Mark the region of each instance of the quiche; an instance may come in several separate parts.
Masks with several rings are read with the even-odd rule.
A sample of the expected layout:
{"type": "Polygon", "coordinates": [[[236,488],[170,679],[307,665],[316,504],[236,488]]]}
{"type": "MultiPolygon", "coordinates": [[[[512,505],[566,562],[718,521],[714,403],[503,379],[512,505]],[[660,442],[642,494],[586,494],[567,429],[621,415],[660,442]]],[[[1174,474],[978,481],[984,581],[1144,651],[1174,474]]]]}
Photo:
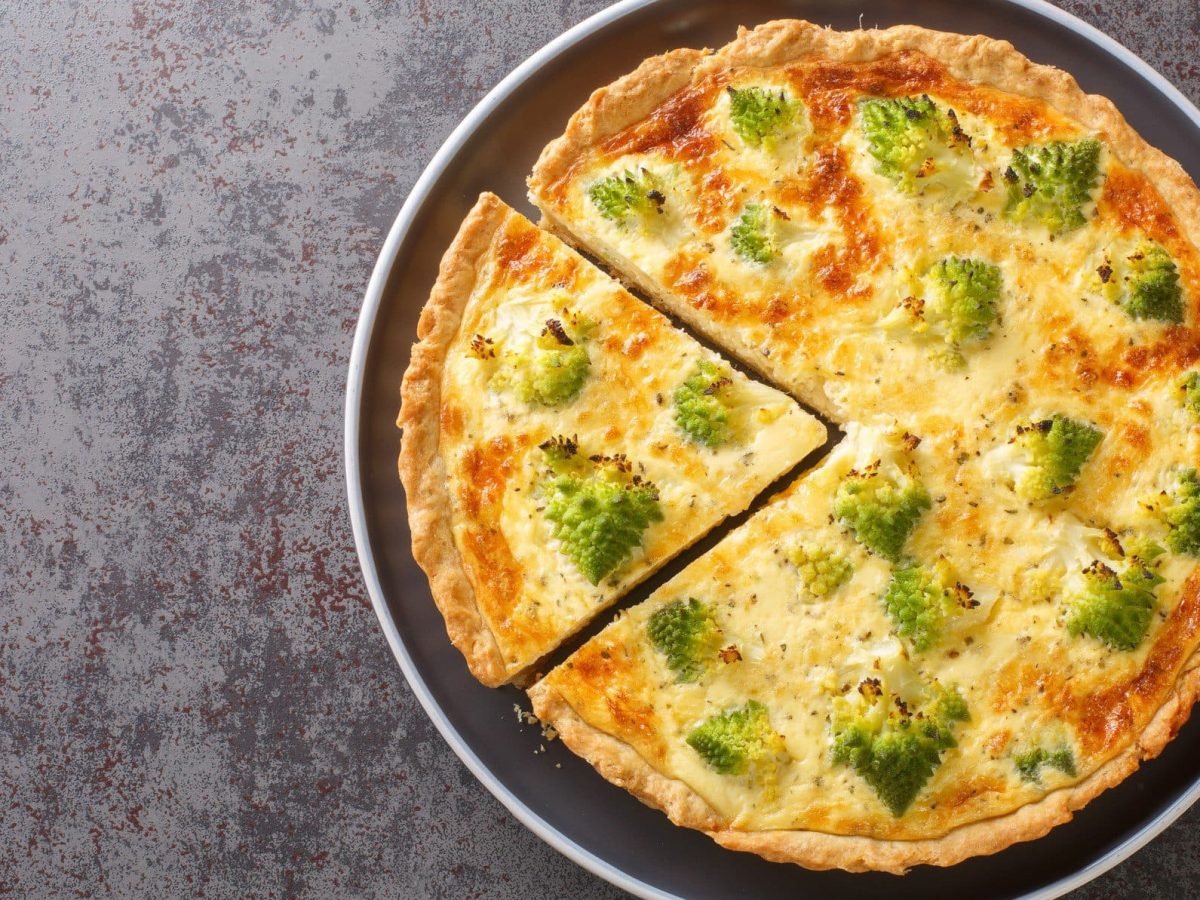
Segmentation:
{"type": "Polygon", "coordinates": [[[614,601],[729,515],[743,511],[770,483],[825,441],[825,427],[780,390],[750,380],[551,235],[539,229],[490,194],[481,196],[442,261],[436,284],[419,322],[418,339],[402,386],[400,474],[407,494],[415,559],[427,573],[451,640],[483,683],[497,685],[517,678],[614,601]]]}
{"type": "Polygon", "coordinates": [[[904,27],[843,33],[786,20],[745,31],[720,51],[674,50],[596,92],[540,157],[528,184],[545,226],[598,257],[662,309],[838,424],[846,436],[816,468],[555,667],[530,689],[535,712],[608,779],[725,846],[811,867],[902,872],[916,864],[947,865],[1041,835],[1160,751],[1190,714],[1200,680],[1200,331],[1200,194],[1180,167],[1139,138],[1108,100],[1083,93],[1067,73],[1031,63],[1004,42],[904,27]]]}

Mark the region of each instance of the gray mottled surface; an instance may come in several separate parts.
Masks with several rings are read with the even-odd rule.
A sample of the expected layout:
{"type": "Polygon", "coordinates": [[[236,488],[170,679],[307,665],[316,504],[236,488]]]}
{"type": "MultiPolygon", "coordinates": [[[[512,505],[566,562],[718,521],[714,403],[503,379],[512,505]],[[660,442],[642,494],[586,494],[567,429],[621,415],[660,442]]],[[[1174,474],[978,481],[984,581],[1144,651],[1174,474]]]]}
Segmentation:
{"type": "MultiPolygon", "coordinates": [[[[527,833],[457,762],[418,707],[385,645],[361,584],[345,509],[341,451],[341,404],[353,324],[375,254],[407,191],[444,136],[485,91],[532,51],[603,4],[592,2],[314,2],[10,2],[0,5],[0,498],[0,895],[375,895],[405,897],[619,896],[527,833]]],[[[1063,3],[1139,52],[1194,99],[1200,98],[1200,15],[1193,0],[1063,3]]],[[[1143,852],[1081,893],[1086,896],[1195,895],[1200,872],[1200,810],[1195,810],[1143,852]]]]}

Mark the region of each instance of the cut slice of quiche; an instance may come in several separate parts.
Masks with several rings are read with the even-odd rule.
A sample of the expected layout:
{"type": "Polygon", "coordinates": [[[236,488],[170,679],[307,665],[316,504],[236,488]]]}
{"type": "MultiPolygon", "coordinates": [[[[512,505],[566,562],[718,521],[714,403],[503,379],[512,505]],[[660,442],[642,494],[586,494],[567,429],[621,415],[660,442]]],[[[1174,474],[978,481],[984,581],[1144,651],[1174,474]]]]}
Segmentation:
{"type": "Polygon", "coordinates": [[[406,490],[415,559],[427,573],[451,638],[480,680],[494,686],[518,676],[635,585],[726,517],[745,509],[759,492],[825,440],[825,427],[780,391],[748,380],[554,237],[538,229],[491,194],[482,195],[446,255],[419,324],[419,338],[402,389],[400,473],[406,490]]]}
{"type": "Polygon", "coordinates": [[[537,162],[529,187],[549,226],[596,253],[661,306],[843,425],[848,437],[827,462],[533,687],[536,710],[607,777],[728,846],[817,868],[902,870],[919,863],[946,865],[1041,835],[1160,751],[1188,715],[1200,689],[1200,329],[1200,193],[1178,165],[1140,140],[1107,99],[1085,95],[1067,74],[1029,62],[1006,43],[912,28],[837,33],[803,22],[771,22],[715,53],[674,51],[594,94],[537,162]]]}

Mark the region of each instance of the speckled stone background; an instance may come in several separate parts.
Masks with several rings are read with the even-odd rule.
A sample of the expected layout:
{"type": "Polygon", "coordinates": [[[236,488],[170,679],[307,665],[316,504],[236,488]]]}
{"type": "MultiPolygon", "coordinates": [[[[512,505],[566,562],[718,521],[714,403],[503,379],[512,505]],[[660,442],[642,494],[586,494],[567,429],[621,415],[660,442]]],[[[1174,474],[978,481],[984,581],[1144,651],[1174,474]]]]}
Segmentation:
{"type": "MultiPolygon", "coordinates": [[[[602,2],[409,0],[226,2],[8,0],[0,6],[0,813],[0,894],[47,896],[171,896],[616,897],[621,894],[573,865],[525,830],[460,765],[416,704],[386,646],[362,587],[351,538],[342,483],[341,411],[352,328],[375,255],[407,191],[444,137],[485,91],[535,49],[602,6],[602,2]]],[[[1195,100],[1200,99],[1200,11],[1195,0],[1107,0],[1062,4],[1137,51],[1195,100]]],[[[1200,812],[1197,808],[1132,860],[1080,892],[1088,896],[1200,896],[1200,812]]]]}

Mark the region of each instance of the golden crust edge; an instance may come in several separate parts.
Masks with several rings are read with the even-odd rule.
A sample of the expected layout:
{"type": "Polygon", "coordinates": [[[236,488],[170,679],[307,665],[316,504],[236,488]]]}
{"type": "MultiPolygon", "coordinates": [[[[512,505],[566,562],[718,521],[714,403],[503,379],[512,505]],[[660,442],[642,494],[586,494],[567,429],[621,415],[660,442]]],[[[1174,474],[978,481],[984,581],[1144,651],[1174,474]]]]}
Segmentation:
{"type": "Polygon", "coordinates": [[[452,534],[452,505],[445,466],[440,454],[441,381],[448,350],[458,331],[463,313],[475,285],[479,266],[501,226],[512,213],[496,195],[484,192],[467,215],[441,261],[438,276],[418,321],[417,338],[401,387],[401,406],[396,425],[403,431],[397,469],[406,494],[414,559],[426,574],[435,604],[442,615],[450,642],[462,653],[472,674],[487,686],[497,686],[511,679],[497,642],[483,617],[452,534]]]}
{"type": "Polygon", "coordinates": [[[918,50],[939,61],[958,79],[986,84],[1006,92],[1047,102],[1064,115],[1103,135],[1121,161],[1149,176],[1194,245],[1200,245],[1200,192],[1179,163],[1146,142],[1127,122],[1109,98],[1084,92],[1070,74],[1051,66],[1035,63],[1019,52],[1010,42],[983,36],[934,31],[907,24],[886,29],[838,32],[801,20],[775,20],[749,30],[741,28],[736,39],[715,53],[693,50],[678,50],[645,60],[636,70],[595,91],[569,121],[565,133],[544,148],[528,180],[531,200],[545,213],[550,204],[542,201],[540,195],[569,172],[579,155],[644,118],[653,109],[696,79],[733,66],[774,66],[818,52],[848,61],[867,61],[905,50],[918,50]]]}
{"type": "Polygon", "coordinates": [[[574,752],[586,760],[607,780],[627,790],[645,804],[663,812],[677,825],[709,831],[721,828],[721,817],[704,800],[682,781],[664,775],[650,765],[628,744],[588,724],[550,683],[543,679],[527,689],[534,712],[544,724],[552,724],[565,744],[574,752]]]}
{"type": "Polygon", "coordinates": [[[1200,666],[1183,670],[1171,693],[1147,726],[1129,746],[1076,785],[1055,791],[1008,814],[963,825],[938,838],[909,841],[888,840],[798,830],[749,832],[724,827],[720,815],[683,782],[659,773],[628,744],[588,724],[549,682],[542,680],[528,690],[536,716],[554,727],[568,748],[589,762],[603,777],[633,793],[642,802],[665,813],[674,824],[700,830],[728,849],[755,853],[771,861],[794,863],[814,870],[879,871],[902,875],[915,865],[951,866],[974,856],[991,855],[1017,843],[1036,839],[1073,818],[1074,812],[1136,771],[1142,761],[1157,757],[1186,721],[1200,690],[1200,666]]]}
{"type": "Polygon", "coordinates": [[[646,117],[661,103],[691,82],[696,67],[710,52],[701,50],[679,49],[646,59],[632,72],[593,92],[583,106],[572,115],[563,134],[544,147],[527,182],[534,203],[539,187],[547,187],[567,173],[580,153],[646,117]]]}

